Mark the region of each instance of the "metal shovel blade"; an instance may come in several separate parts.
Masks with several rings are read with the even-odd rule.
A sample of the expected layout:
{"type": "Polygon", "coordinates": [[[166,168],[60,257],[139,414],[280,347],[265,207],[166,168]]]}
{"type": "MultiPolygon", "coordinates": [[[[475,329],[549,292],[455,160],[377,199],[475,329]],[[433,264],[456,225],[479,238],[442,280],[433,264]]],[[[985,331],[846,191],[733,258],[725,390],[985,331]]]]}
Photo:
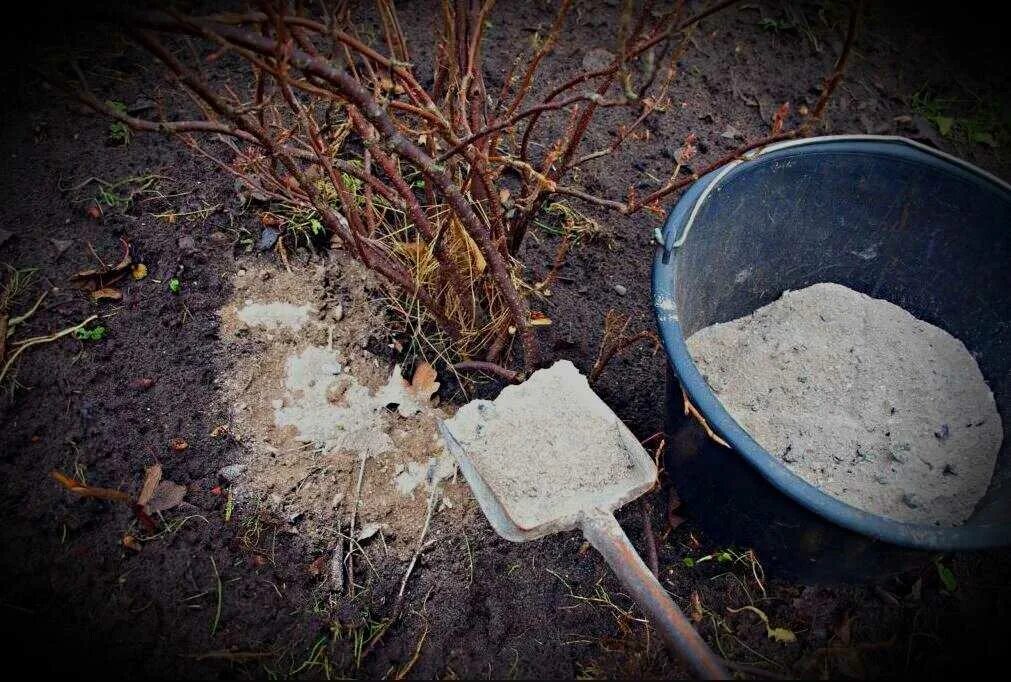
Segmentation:
{"type": "Polygon", "coordinates": [[[464,406],[449,423],[439,422],[439,430],[450,453],[454,455],[487,519],[498,534],[513,542],[523,542],[578,527],[606,560],[667,641],[701,678],[722,679],[728,677],[720,662],[640,558],[612,514],[615,509],[641,496],[655,485],[658,470],[646,451],[604,402],[589,387],[586,380],[570,362],[560,361],[549,369],[536,371],[523,385],[507,387],[495,401],[475,401],[464,406]]]}
{"type": "MultiPolygon", "coordinates": [[[[554,533],[573,529],[579,526],[587,510],[596,509],[610,513],[652,489],[656,482],[657,470],[654,462],[629,432],[627,438],[635,445],[623,453],[615,453],[622,458],[621,464],[628,467],[629,476],[616,481],[609,482],[596,489],[582,491],[579,496],[555,497],[528,509],[519,508],[521,504],[505,496],[498,496],[482,476],[475,463],[444,422],[440,420],[438,427],[448,450],[456,459],[482,510],[496,532],[501,536],[513,542],[523,542],[537,539],[554,533]]],[[[618,422],[616,427],[625,441],[627,428],[618,422]]]]}

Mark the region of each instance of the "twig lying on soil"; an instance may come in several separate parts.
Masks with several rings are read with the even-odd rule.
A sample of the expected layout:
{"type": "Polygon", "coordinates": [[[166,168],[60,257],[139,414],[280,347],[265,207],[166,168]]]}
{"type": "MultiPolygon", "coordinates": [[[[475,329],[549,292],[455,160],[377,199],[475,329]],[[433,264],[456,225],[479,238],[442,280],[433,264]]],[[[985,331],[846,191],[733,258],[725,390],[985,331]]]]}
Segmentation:
{"type": "MultiPolygon", "coordinates": [[[[6,335],[9,336],[14,333],[14,327],[26,321],[35,313],[41,304],[50,292],[46,289],[38,298],[29,310],[21,315],[9,319],[7,331],[6,335]]],[[[2,357],[2,353],[0,353],[0,357],[2,357]]]]}
{"type": "Polygon", "coordinates": [[[355,584],[354,579],[354,550],[355,530],[358,508],[360,501],[364,475],[366,464],[368,459],[367,455],[363,454],[360,459],[356,480],[354,500],[353,500],[349,525],[349,547],[347,555],[348,585],[349,596],[353,597],[355,584]]]}
{"type": "Polygon", "coordinates": [[[18,347],[9,357],[0,372],[0,383],[1,383],[12,365],[21,353],[28,348],[34,346],[55,341],[76,331],[83,328],[92,321],[98,318],[98,315],[92,315],[80,323],[71,327],[62,330],[51,335],[39,337],[34,337],[10,344],[18,347]]]}
{"type": "Polygon", "coordinates": [[[659,579],[659,564],[656,538],[653,530],[651,517],[652,513],[652,507],[650,503],[644,500],[642,506],[641,511],[646,549],[647,564],[650,568],[651,572],[659,579]]]}
{"type": "Polygon", "coordinates": [[[684,415],[692,417],[703,429],[708,437],[724,447],[729,449],[730,447],[726,441],[713,431],[707,421],[694,405],[688,397],[683,387],[682,388],[684,411],[684,415]]]}
{"type": "Polygon", "coordinates": [[[402,579],[396,600],[390,616],[380,630],[370,641],[363,651],[360,658],[364,659],[375,647],[383,636],[398,619],[403,609],[406,587],[416,565],[422,553],[428,547],[425,541],[438,499],[439,487],[439,480],[434,474],[434,470],[430,469],[429,476],[431,486],[426,515],[423,527],[418,539],[415,550],[402,579]]]}
{"type": "Polygon", "coordinates": [[[50,476],[55,480],[63,487],[70,492],[81,497],[90,498],[94,498],[131,503],[133,498],[128,494],[122,491],[113,489],[91,486],[86,485],[54,469],[50,471],[50,476]]]}
{"type": "Polygon", "coordinates": [[[461,372],[471,371],[482,372],[493,374],[511,383],[517,383],[521,381],[523,377],[523,373],[516,371],[507,369],[497,364],[485,361],[464,361],[456,363],[452,366],[454,370],[461,372]]]}
{"type": "Polygon", "coordinates": [[[405,679],[412,669],[420,657],[423,645],[429,631],[427,626],[426,626],[415,648],[414,654],[408,662],[396,672],[395,679],[400,680],[405,679]]]}
{"type": "Polygon", "coordinates": [[[659,339],[654,332],[645,330],[627,337],[626,332],[631,320],[630,316],[611,309],[605,316],[603,333],[597,358],[588,377],[588,382],[592,385],[598,380],[601,374],[614,356],[623,352],[637,343],[645,341],[651,341],[655,351],[659,349],[660,345],[659,339]]]}

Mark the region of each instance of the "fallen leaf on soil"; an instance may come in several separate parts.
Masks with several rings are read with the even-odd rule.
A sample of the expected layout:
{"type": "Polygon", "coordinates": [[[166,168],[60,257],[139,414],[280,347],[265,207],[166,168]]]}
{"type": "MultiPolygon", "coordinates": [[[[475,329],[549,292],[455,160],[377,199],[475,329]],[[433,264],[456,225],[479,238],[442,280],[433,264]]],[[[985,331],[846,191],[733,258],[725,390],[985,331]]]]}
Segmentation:
{"type": "Polygon", "coordinates": [[[315,576],[320,576],[324,569],[324,558],[325,557],[321,556],[316,559],[309,565],[307,570],[310,575],[315,576]]]}
{"type": "Polygon", "coordinates": [[[773,640],[782,643],[792,643],[796,641],[796,636],[792,631],[786,628],[773,628],[770,626],[768,616],[761,610],[753,606],[745,606],[739,609],[727,608],[728,612],[733,613],[738,613],[745,610],[754,613],[760,617],[766,628],[768,637],[773,640]]]}
{"type": "Polygon", "coordinates": [[[132,278],[135,280],[140,280],[144,278],[148,275],[148,270],[147,266],[143,263],[137,263],[132,267],[131,272],[132,278]]]}
{"type": "Polygon", "coordinates": [[[162,467],[158,462],[153,465],[145,469],[145,477],[142,488],[137,500],[137,504],[141,506],[147,506],[150,501],[153,497],[162,478],[162,467]]]}
{"type": "Polygon", "coordinates": [[[548,326],[552,324],[552,320],[539,311],[532,311],[529,323],[532,326],[548,326]]]}
{"type": "Polygon", "coordinates": [[[184,439],[176,437],[170,440],[169,445],[172,450],[179,452],[186,450],[188,447],[188,443],[184,439]]]}
{"type": "Polygon", "coordinates": [[[704,616],[700,598],[697,591],[693,591],[691,594],[690,605],[690,616],[693,622],[700,623],[704,616]]]}
{"type": "Polygon", "coordinates": [[[97,220],[101,217],[102,213],[101,208],[95,203],[90,203],[85,210],[86,214],[93,220],[97,220]]]}
{"type": "Polygon", "coordinates": [[[150,512],[155,513],[166,511],[178,506],[183,500],[187,491],[186,487],[167,480],[159,483],[156,488],[153,495],[147,505],[150,512]]]}
{"type": "Polygon", "coordinates": [[[122,544],[126,547],[136,552],[140,552],[142,549],[142,544],[132,535],[126,534],[122,539],[122,544]]]}
{"type": "Polygon", "coordinates": [[[148,390],[156,383],[156,379],[149,377],[144,377],[131,380],[129,384],[130,387],[137,390],[148,390]]]}
{"type": "Polygon", "coordinates": [[[422,361],[417,367],[410,385],[410,389],[419,400],[425,403],[431,402],[432,397],[439,388],[440,384],[436,381],[437,375],[436,370],[427,362],[422,361]]]}
{"type": "Polygon", "coordinates": [[[112,288],[102,288],[92,292],[90,297],[92,301],[109,300],[122,300],[122,294],[119,290],[112,288]]]}
{"type": "Polygon", "coordinates": [[[106,288],[125,276],[132,262],[130,244],[123,241],[124,253],[119,262],[112,266],[105,266],[81,271],[70,277],[71,286],[84,290],[95,291],[106,288]]]}
{"type": "Polygon", "coordinates": [[[74,243],[70,240],[62,240],[52,239],[50,240],[54,247],[55,255],[57,259],[74,243]]]}
{"type": "Polygon", "coordinates": [[[214,429],[210,432],[210,436],[215,438],[220,437],[228,433],[228,424],[221,424],[214,427],[214,429]]]}
{"type": "Polygon", "coordinates": [[[781,133],[783,129],[786,117],[789,115],[790,110],[790,106],[789,102],[784,102],[777,110],[773,116],[771,127],[771,135],[777,135],[781,133]]]}

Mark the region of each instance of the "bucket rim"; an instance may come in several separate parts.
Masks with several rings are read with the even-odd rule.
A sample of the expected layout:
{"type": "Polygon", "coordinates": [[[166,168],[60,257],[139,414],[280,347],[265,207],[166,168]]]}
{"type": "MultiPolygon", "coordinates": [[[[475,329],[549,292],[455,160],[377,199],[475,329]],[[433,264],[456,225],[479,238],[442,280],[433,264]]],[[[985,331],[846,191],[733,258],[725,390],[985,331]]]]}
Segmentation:
{"type": "Polygon", "coordinates": [[[704,416],[712,430],[780,492],[822,517],[842,527],[879,540],[908,548],[941,551],[981,549],[1011,544],[1011,523],[977,524],[949,527],[903,522],[859,509],[831,496],[794,473],[758,443],[728,412],[710,388],[690,355],[677,313],[676,283],[677,279],[676,259],[671,257],[685,242],[695,218],[714,190],[743,171],[788,156],[823,152],[876,153],[901,159],[923,162],[987,185],[1011,201],[1011,185],[966,161],[904,137],[861,135],[839,135],[807,138],[776,143],[753,151],[703,176],[687,189],[669,213],[662,231],[658,231],[652,271],[653,309],[668,362],[688,397],[704,416]]]}

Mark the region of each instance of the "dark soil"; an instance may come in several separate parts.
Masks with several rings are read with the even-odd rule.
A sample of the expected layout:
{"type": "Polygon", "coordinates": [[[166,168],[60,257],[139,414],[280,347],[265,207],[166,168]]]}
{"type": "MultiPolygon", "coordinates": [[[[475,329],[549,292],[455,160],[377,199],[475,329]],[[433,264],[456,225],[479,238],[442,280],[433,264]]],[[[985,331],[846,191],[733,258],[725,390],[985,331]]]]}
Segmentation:
{"type": "MultiPolygon", "coordinates": [[[[257,234],[255,217],[238,209],[232,182],[170,140],[145,135],[122,147],[107,144],[108,124],[43,86],[21,60],[6,60],[0,138],[0,227],[14,235],[0,246],[0,262],[37,269],[40,280],[60,288],[26,327],[34,335],[76,324],[96,308],[66,284],[68,276],[95,263],[87,245],[108,262],[118,258],[123,237],[143,256],[155,281],[177,276],[184,287],[178,297],[149,280],[128,285],[102,342],[63,340],[28,352],[15,377],[22,388],[0,398],[0,509],[0,621],[9,661],[43,672],[170,677],[381,675],[400,670],[419,652],[410,675],[471,677],[678,676],[686,673],[626,611],[631,606],[602,562],[574,533],[517,546],[496,537],[475,507],[464,530],[438,527],[408,589],[405,613],[356,669],[354,640],[390,614],[404,566],[379,567],[366,599],[332,612],[320,606],[319,579],[308,568],[323,550],[288,532],[267,533],[273,560],[263,564],[244,548],[243,533],[257,510],[237,508],[225,522],[225,496],[214,494],[219,467],[243,459],[237,442],[208,435],[228,417],[213,410],[216,377],[241,358],[224,357],[214,313],[230,295],[228,275],[254,256],[237,255],[230,242],[240,227],[257,234]],[[50,470],[85,471],[90,484],[135,490],[152,459],[162,462],[166,478],[188,486],[187,504],[173,513],[180,527],[136,553],[120,544],[134,519],[127,506],[72,497],[47,476],[50,470]],[[89,177],[112,178],[163,173],[162,198],[138,195],[130,206],[93,220],[84,211],[97,186],[65,190],[89,177]],[[219,205],[205,217],[182,217],[172,224],[150,215],[171,209],[181,213],[219,205]],[[158,380],[148,391],[130,387],[141,376],[158,380]],[[167,447],[177,436],[189,444],[181,453],[167,447]],[[61,256],[50,240],[73,241],[61,256]]],[[[717,550],[693,531],[690,517],[660,544],[660,568],[669,588],[688,612],[695,592],[706,613],[699,628],[732,659],[782,674],[853,676],[942,676],[974,666],[990,670],[1002,660],[1011,554],[994,552],[943,558],[958,582],[954,593],[945,592],[935,563],[878,585],[799,586],[767,575],[764,601],[746,564],[713,560],[687,569],[683,557],[700,558],[717,550]],[[753,612],[730,613],[754,598],[774,626],[793,630],[797,643],[774,643],[753,612]]],[[[731,127],[748,139],[765,134],[771,113],[782,101],[811,104],[840,47],[845,11],[836,5],[746,3],[705,22],[683,63],[673,109],[650,123],[651,140],[582,172],[587,189],[617,198],[671,172],[673,152],[689,132],[698,134],[703,159],[716,158],[741,142],[721,135],[731,127]]],[[[994,34],[921,9],[897,9],[880,3],[867,10],[847,77],[828,113],[831,132],[903,133],[936,144],[1007,178],[1007,132],[996,133],[998,148],[970,140],[959,125],[945,138],[925,115],[977,122],[1008,103],[1002,46],[994,34]]],[[[653,215],[625,219],[586,210],[615,229],[614,247],[586,245],[572,251],[545,311],[555,323],[543,334],[546,349],[588,371],[596,355],[604,314],[611,308],[631,314],[635,330],[652,328],[649,287],[653,215]]],[[[596,388],[641,439],[661,430],[663,357],[641,346],[612,362],[596,388]]],[[[164,86],[160,76],[115,40],[81,38],[76,26],[65,35],[13,36],[4,42],[17,54],[49,54],[52,46],[82,43],[85,67],[117,76],[107,96],[131,102],[164,86]]],[[[584,3],[542,75],[546,89],[580,66],[585,49],[610,46],[618,2],[584,3]]],[[[541,3],[500,3],[492,18],[485,64],[490,85],[499,85],[517,47],[553,16],[541,3]]],[[[429,61],[435,2],[402,6],[402,19],[422,70],[429,61]]],[[[548,270],[556,244],[550,237],[534,235],[523,254],[537,280],[548,270]]],[[[643,549],[642,507],[636,504],[620,517],[634,543],[643,549]]],[[[648,497],[657,534],[666,527],[669,489],[648,497]]],[[[608,142],[621,117],[604,116],[585,148],[608,142]]]]}

